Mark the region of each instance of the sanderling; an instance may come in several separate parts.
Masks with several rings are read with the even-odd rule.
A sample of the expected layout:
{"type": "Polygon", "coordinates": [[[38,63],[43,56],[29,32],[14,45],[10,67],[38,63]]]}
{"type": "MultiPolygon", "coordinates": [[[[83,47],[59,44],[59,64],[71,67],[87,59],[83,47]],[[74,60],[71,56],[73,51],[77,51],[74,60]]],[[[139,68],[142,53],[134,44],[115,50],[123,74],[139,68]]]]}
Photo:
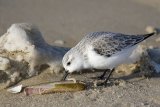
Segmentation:
{"type": "Polygon", "coordinates": [[[85,69],[103,69],[105,70],[103,74],[99,77],[102,78],[105,76],[105,75],[107,71],[111,71],[110,72],[108,76],[103,83],[104,84],[106,84],[110,76],[114,70],[114,68],[121,64],[129,63],[133,61],[132,57],[130,57],[133,51],[137,46],[139,43],[151,36],[155,34],[155,33],[146,34],[142,35],[128,35],[119,33],[105,32],[93,32],[95,33],[91,33],[86,36],[74,47],[69,50],[64,56],[62,62],[65,69],[65,73],[62,79],[63,80],[65,80],[68,74],[73,72],[75,71],[79,71],[85,69]]]}

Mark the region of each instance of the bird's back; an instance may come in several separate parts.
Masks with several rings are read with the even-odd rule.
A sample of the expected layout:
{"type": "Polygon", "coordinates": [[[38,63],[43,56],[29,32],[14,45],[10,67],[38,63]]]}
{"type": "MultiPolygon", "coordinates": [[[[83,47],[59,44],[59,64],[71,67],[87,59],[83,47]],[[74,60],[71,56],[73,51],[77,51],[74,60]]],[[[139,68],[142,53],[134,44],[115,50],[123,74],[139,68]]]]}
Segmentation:
{"type": "Polygon", "coordinates": [[[103,37],[104,36],[109,38],[114,35],[115,35],[115,33],[107,32],[92,32],[94,33],[90,33],[88,34],[84,37],[83,38],[75,47],[75,48],[80,50],[84,50],[86,46],[91,45],[92,45],[93,42],[98,39],[103,37]]]}
{"type": "Polygon", "coordinates": [[[108,57],[112,55],[113,54],[117,53],[117,52],[122,50],[133,46],[139,43],[150,36],[154,34],[154,33],[142,35],[128,35],[119,33],[105,32],[94,32],[92,33],[91,33],[84,37],[75,47],[77,49],[81,52],[82,51],[87,50],[85,49],[89,46],[92,46],[93,48],[98,54],[108,56],[108,57]]]}

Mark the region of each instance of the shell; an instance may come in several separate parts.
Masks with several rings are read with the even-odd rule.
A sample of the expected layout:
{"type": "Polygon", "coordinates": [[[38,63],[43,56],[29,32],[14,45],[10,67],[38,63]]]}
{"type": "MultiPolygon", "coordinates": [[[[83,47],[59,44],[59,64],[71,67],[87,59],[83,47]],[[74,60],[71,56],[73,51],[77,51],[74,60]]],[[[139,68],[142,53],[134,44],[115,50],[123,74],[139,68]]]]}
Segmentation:
{"type": "Polygon", "coordinates": [[[20,93],[23,87],[21,86],[23,85],[20,85],[12,87],[6,90],[9,92],[12,93],[20,93]]]}
{"type": "Polygon", "coordinates": [[[84,90],[86,86],[85,83],[81,82],[77,82],[75,83],[74,81],[68,80],[70,81],[62,81],[58,82],[50,83],[41,84],[29,87],[26,87],[24,90],[25,95],[30,95],[45,94],[51,93],[64,92],[71,92],[80,91],[84,90]]]}

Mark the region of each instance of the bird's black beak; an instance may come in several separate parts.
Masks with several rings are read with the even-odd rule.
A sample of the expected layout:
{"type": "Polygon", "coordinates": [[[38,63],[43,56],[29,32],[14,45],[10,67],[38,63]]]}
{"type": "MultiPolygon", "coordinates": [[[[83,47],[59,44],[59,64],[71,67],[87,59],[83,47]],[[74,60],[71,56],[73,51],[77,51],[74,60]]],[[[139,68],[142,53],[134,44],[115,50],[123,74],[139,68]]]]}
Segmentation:
{"type": "Polygon", "coordinates": [[[65,81],[69,73],[69,72],[65,70],[65,72],[61,80],[61,81],[65,81]]]}

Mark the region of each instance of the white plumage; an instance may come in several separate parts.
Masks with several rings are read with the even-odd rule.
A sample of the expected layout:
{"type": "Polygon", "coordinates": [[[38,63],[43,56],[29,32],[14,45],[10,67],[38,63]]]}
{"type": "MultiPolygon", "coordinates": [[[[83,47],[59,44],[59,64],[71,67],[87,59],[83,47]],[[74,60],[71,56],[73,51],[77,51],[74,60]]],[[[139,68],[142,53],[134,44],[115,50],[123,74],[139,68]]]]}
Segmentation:
{"type": "Polygon", "coordinates": [[[154,33],[147,34],[143,35],[127,35],[118,33],[104,32],[95,32],[90,34],[85,37],[74,47],[65,54],[62,61],[64,67],[66,71],[62,79],[63,80],[65,80],[68,74],[75,71],[79,71],[85,69],[103,69],[105,70],[103,74],[99,77],[97,78],[103,79],[107,71],[109,70],[110,72],[108,76],[104,82],[105,83],[101,83],[106,85],[106,84],[110,76],[114,70],[114,68],[121,64],[131,63],[135,61],[137,55],[134,50],[140,42],[153,35],[154,33]]]}
{"type": "Polygon", "coordinates": [[[154,33],[142,35],[127,35],[119,33],[105,32],[93,32],[95,33],[91,33],[86,36],[74,47],[69,51],[67,52],[63,58],[63,65],[66,70],[70,72],[79,71],[83,69],[112,69],[115,67],[116,67],[121,64],[127,63],[131,63],[135,61],[135,59],[134,55],[137,55],[131,52],[139,45],[137,44],[141,42],[145,39],[154,34],[154,33]]]}

